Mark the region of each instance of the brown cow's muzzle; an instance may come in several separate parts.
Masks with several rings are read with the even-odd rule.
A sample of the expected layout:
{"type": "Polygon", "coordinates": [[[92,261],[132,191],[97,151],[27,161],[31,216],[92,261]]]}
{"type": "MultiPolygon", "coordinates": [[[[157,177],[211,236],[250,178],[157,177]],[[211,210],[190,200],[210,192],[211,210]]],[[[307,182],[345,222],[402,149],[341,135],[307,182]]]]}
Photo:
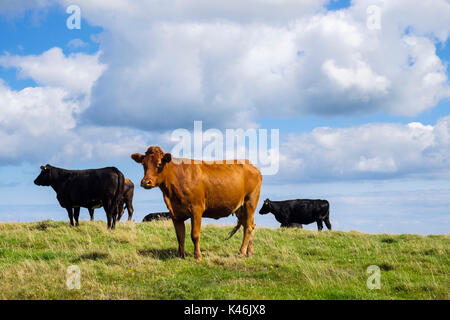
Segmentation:
{"type": "Polygon", "coordinates": [[[146,179],[144,177],[141,181],[141,187],[145,188],[146,189],[150,189],[154,187],[155,187],[155,186],[150,179],[146,179]]]}

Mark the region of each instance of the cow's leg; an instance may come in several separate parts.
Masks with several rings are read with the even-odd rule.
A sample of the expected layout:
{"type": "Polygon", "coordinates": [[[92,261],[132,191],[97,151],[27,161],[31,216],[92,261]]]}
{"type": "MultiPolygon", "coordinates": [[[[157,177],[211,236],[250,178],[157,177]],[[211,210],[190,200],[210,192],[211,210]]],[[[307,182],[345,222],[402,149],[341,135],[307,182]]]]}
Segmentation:
{"type": "Polygon", "coordinates": [[[248,201],[244,203],[244,217],[243,224],[244,228],[243,233],[243,241],[240,249],[239,256],[246,256],[250,257],[254,254],[254,249],[253,244],[255,232],[254,213],[257,205],[252,202],[248,201]]]}
{"type": "Polygon", "coordinates": [[[175,229],[177,237],[178,243],[178,255],[180,258],[184,258],[184,252],[185,232],[185,225],[184,220],[178,220],[172,219],[175,229]]]}
{"type": "Polygon", "coordinates": [[[80,207],[76,207],[75,209],[74,207],[74,213],[75,225],[78,226],[79,226],[79,221],[80,207]]]}
{"type": "Polygon", "coordinates": [[[253,240],[255,232],[255,225],[253,217],[253,215],[250,216],[247,214],[243,223],[244,228],[243,229],[243,241],[240,249],[239,256],[243,257],[244,256],[252,256],[254,251],[253,246],[253,240]]]}
{"type": "Polygon", "coordinates": [[[317,220],[318,231],[320,231],[318,232],[322,231],[323,227],[323,222],[320,218],[319,220],[317,220]]]}
{"type": "Polygon", "coordinates": [[[73,226],[74,226],[73,215],[73,211],[71,207],[67,207],[66,210],[67,210],[70,222],[70,225],[73,226]]]}
{"type": "Polygon", "coordinates": [[[118,210],[120,211],[117,214],[117,221],[120,221],[121,217],[122,217],[125,210],[125,203],[122,199],[119,204],[118,210]]]}
{"type": "Polygon", "coordinates": [[[199,245],[200,239],[201,224],[202,212],[199,210],[195,210],[192,212],[191,221],[191,238],[193,242],[194,246],[194,258],[197,260],[201,260],[202,256],[199,245]]]}
{"type": "Polygon", "coordinates": [[[111,226],[112,218],[110,214],[111,213],[106,213],[107,217],[107,229],[111,229],[111,226]]]}
{"type": "Polygon", "coordinates": [[[328,230],[332,230],[332,228],[331,224],[329,220],[329,219],[328,215],[324,220],[326,227],[327,225],[328,230]]]}
{"type": "Polygon", "coordinates": [[[103,201],[104,205],[104,209],[106,214],[107,222],[107,229],[111,229],[112,221],[112,213],[111,215],[112,210],[111,205],[109,201],[103,201]]]}
{"type": "Polygon", "coordinates": [[[105,200],[101,202],[104,203],[104,208],[106,213],[107,219],[107,228],[110,229],[115,229],[115,226],[118,215],[118,205],[117,207],[115,203],[113,203],[112,199],[105,199],[105,200]]]}
{"type": "Polygon", "coordinates": [[[92,208],[87,209],[89,210],[90,220],[90,221],[94,221],[94,209],[92,208]]]}
{"type": "Polygon", "coordinates": [[[242,256],[247,255],[245,256],[249,257],[253,256],[254,252],[254,246],[253,241],[254,243],[255,228],[256,226],[254,222],[254,215],[256,208],[258,204],[260,192],[260,186],[259,184],[249,196],[247,201],[244,202],[244,218],[245,216],[244,225],[244,236],[239,255],[242,256]]]}
{"type": "Polygon", "coordinates": [[[132,220],[132,216],[134,212],[134,208],[133,207],[132,202],[131,200],[127,200],[126,203],[128,214],[128,221],[131,221],[132,220]]]}
{"type": "Polygon", "coordinates": [[[111,215],[112,218],[111,229],[115,229],[116,222],[117,218],[117,214],[115,214],[114,211],[111,215]]]}

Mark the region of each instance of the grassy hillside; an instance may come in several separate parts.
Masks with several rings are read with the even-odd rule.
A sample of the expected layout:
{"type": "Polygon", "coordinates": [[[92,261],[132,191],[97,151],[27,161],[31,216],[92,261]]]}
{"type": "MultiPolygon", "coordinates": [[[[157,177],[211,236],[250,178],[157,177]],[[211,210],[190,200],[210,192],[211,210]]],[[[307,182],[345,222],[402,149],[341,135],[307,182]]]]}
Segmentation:
{"type": "Polygon", "coordinates": [[[171,222],[141,223],[120,223],[115,231],[107,232],[105,222],[82,222],[80,228],[72,228],[65,222],[44,221],[37,223],[0,224],[0,299],[7,299],[450,299],[450,293],[450,238],[446,236],[392,235],[370,235],[353,232],[317,232],[294,229],[257,229],[255,240],[255,256],[251,258],[237,258],[237,254],[242,238],[242,232],[237,233],[230,241],[223,241],[232,227],[202,226],[201,245],[203,259],[200,263],[193,259],[193,247],[188,233],[186,239],[186,260],[176,258],[176,236],[171,222]],[[81,268],[81,290],[68,290],[66,286],[66,268],[72,264],[81,268]],[[378,265],[381,269],[381,290],[368,290],[366,268],[370,265],[378,265]]]}

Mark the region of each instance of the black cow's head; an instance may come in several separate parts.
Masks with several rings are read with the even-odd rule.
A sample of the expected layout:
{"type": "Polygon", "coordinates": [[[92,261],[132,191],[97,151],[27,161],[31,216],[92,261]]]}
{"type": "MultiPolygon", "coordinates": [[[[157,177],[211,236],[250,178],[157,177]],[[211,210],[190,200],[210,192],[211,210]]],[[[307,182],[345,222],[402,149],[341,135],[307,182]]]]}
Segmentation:
{"type": "Polygon", "coordinates": [[[51,166],[47,164],[46,166],[40,166],[41,172],[37,178],[34,181],[35,184],[41,186],[50,186],[51,184],[51,166]]]}
{"type": "Polygon", "coordinates": [[[264,200],[264,203],[262,207],[259,212],[261,215],[265,214],[270,213],[272,209],[271,207],[271,203],[269,199],[265,199],[267,200],[264,200]]]}

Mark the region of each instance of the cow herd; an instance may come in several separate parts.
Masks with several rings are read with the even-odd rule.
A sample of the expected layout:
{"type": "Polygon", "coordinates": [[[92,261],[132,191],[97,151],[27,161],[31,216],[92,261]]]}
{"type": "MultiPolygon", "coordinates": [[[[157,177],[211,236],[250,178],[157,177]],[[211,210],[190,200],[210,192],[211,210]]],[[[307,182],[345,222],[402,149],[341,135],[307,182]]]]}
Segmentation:
{"type": "MultiPolygon", "coordinates": [[[[199,245],[202,216],[217,219],[235,214],[239,222],[230,233],[229,238],[242,226],[243,230],[243,239],[239,253],[240,256],[252,256],[255,230],[254,214],[258,204],[262,180],[261,172],[246,159],[227,160],[221,163],[178,158],[172,158],[171,153],[166,153],[159,147],[152,146],[148,148],[145,154],[135,153],[131,155],[132,159],[144,168],[144,176],[139,184],[146,189],[158,187],[162,192],[164,201],[169,211],[145,216],[143,222],[171,218],[176,231],[178,243],[178,257],[184,257],[185,221],[191,218],[191,236],[194,246],[194,257],[199,260],[202,256],[199,245]]],[[[132,220],[134,185],[115,167],[85,170],[67,170],[47,165],[41,167],[41,172],[34,182],[38,186],[51,186],[56,193],[59,204],[67,210],[71,226],[79,226],[79,215],[81,207],[88,209],[92,221],[95,208],[103,207],[106,213],[108,229],[114,229],[116,222],[120,220],[126,207],[128,214],[128,221],[132,220]]],[[[300,227],[304,224],[316,222],[319,232],[323,227],[323,223],[331,230],[329,218],[329,203],[325,200],[302,200],[272,201],[267,198],[259,212],[261,214],[273,213],[277,221],[284,227],[300,227]]]]}

